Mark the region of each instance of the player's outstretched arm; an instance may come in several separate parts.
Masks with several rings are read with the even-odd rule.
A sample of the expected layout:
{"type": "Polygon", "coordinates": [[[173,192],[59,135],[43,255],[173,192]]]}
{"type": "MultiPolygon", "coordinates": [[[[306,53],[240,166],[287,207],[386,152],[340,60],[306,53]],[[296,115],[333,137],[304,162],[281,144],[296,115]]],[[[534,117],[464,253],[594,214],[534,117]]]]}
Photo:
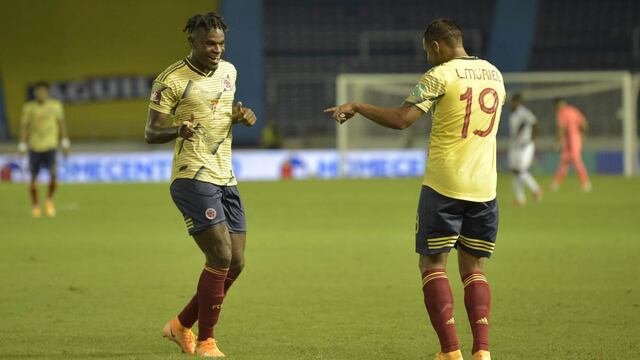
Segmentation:
{"type": "Polygon", "coordinates": [[[332,112],[335,120],[341,124],[353,117],[356,113],[360,113],[361,115],[378,124],[389,128],[401,130],[406,128],[413,124],[424,112],[413,104],[406,102],[398,108],[382,108],[374,105],[363,103],[349,103],[330,108],[324,110],[324,112],[332,112]]]}
{"type": "Polygon", "coordinates": [[[153,109],[149,109],[148,119],[145,128],[145,139],[148,144],[159,144],[168,142],[180,136],[186,140],[192,141],[190,139],[194,134],[194,114],[192,114],[189,120],[183,122],[181,126],[165,127],[166,122],[169,116],[168,115],[157,111],[153,109]]]}

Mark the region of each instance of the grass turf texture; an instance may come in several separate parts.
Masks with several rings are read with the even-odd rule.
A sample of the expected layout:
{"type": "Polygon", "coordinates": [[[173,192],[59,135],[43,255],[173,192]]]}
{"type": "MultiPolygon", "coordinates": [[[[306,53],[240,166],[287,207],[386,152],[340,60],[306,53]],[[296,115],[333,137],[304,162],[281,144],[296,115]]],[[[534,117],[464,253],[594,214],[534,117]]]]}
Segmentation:
{"type": "MultiPolygon", "coordinates": [[[[246,271],[230,291],[216,332],[221,347],[229,359],[430,359],[439,347],[423,306],[414,245],[415,212],[420,183],[418,179],[372,180],[241,183],[240,187],[250,223],[246,271]]],[[[25,185],[0,185],[0,310],[0,359],[46,358],[51,359],[184,359],[175,345],[159,337],[163,324],[178,312],[194,292],[204,258],[186,233],[183,221],[170,199],[167,185],[61,185],[58,198],[58,218],[30,219],[27,192],[25,185]]],[[[595,177],[593,193],[580,193],[576,180],[569,180],[558,193],[546,192],[544,202],[517,209],[512,204],[510,177],[502,176],[499,183],[501,223],[496,253],[486,266],[493,293],[491,348],[494,359],[592,359],[635,358],[640,350],[640,290],[636,266],[640,245],[637,227],[640,208],[640,181],[609,177],[595,177]]],[[[456,319],[463,352],[467,355],[472,344],[456,265],[452,260],[448,268],[456,299],[456,319]]]]}

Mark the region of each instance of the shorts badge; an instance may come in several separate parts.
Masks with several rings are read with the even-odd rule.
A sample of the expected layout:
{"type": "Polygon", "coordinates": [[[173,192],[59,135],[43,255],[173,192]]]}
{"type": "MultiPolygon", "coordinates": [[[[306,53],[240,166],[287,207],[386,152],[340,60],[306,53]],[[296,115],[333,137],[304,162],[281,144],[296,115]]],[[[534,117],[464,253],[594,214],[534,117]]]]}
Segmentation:
{"type": "Polygon", "coordinates": [[[217,214],[215,210],[216,209],[211,208],[207,208],[205,212],[205,217],[210,220],[213,220],[215,217],[216,219],[217,214]]]}

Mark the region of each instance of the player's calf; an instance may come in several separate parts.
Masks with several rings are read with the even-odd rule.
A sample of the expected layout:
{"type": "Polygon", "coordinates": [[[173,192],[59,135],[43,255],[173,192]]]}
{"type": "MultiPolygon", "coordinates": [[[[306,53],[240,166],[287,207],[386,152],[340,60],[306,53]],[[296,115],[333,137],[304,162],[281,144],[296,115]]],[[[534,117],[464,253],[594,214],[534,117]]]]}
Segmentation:
{"type": "MultiPolygon", "coordinates": [[[[445,268],[426,270],[422,275],[424,302],[432,325],[439,339],[441,350],[441,354],[454,353],[459,350],[459,346],[453,313],[453,296],[449,282],[444,269],[445,268]]],[[[459,359],[456,357],[437,357],[437,359],[459,359]]]]}
{"type": "Polygon", "coordinates": [[[467,313],[473,336],[473,346],[472,353],[477,353],[482,350],[488,353],[489,347],[489,326],[491,295],[489,285],[483,271],[475,271],[464,275],[462,279],[464,286],[464,300],[467,313]]]}

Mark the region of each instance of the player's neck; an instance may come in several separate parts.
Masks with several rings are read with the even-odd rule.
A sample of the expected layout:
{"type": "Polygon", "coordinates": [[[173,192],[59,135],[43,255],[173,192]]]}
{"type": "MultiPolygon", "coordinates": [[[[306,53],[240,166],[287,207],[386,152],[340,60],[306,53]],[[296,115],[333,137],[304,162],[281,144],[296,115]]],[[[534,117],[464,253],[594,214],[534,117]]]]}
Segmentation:
{"type": "Polygon", "coordinates": [[[452,58],[458,58],[469,57],[469,56],[466,51],[463,47],[457,47],[459,48],[454,48],[452,51],[452,58]]]}
{"type": "Polygon", "coordinates": [[[202,63],[198,61],[196,57],[194,57],[192,53],[188,57],[189,62],[195,67],[199,70],[204,73],[208,73],[211,71],[216,72],[214,71],[218,68],[217,67],[214,69],[209,69],[205,67],[202,63]]]}

